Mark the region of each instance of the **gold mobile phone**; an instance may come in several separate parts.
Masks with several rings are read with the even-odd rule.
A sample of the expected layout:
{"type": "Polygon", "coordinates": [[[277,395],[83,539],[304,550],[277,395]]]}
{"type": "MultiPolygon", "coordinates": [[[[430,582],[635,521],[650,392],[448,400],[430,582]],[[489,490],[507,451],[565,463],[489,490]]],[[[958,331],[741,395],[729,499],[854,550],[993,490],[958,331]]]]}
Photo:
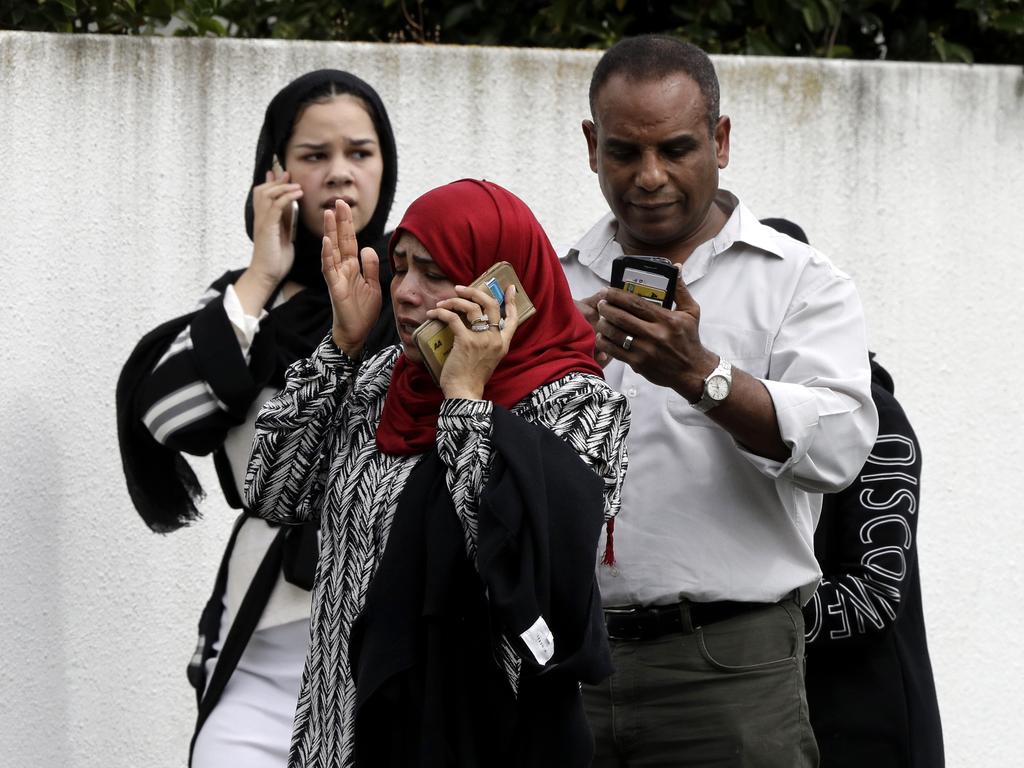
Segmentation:
{"type": "MultiPolygon", "coordinates": [[[[470,287],[485,289],[490,292],[500,305],[502,317],[505,317],[505,292],[508,286],[514,285],[516,289],[515,299],[520,324],[536,313],[536,308],[525,292],[513,268],[508,262],[503,261],[495,264],[473,282],[470,287]]],[[[435,382],[439,383],[441,371],[454,343],[454,335],[448,325],[436,319],[429,319],[420,325],[413,333],[413,338],[435,382]]]]}
{"type": "MultiPolygon", "coordinates": [[[[299,206],[298,201],[292,200],[290,208],[289,226],[290,236],[290,241],[294,243],[296,239],[299,214],[299,206]]],[[[274,154],[272,160],[272,169],[277,177],[283,174],[284,170],[279,160],[278,156],[274,154]]]]}

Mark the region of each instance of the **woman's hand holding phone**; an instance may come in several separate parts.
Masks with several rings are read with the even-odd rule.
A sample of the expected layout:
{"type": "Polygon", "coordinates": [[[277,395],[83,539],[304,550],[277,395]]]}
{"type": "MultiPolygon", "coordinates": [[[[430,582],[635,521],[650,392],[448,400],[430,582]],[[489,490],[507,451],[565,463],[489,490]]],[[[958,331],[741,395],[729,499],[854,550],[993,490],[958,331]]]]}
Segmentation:
{"type": "Polygon", "coordinates": [[[253,188],[253,253],[250,265],[236,283],[235,288],[246,314],[257,316],[279,284],[291,270],[295,256],[295,250],[290,235],[292,205],[302,197],[301,185],[290,182],[289,173],[283,170],[275,158],[274,169],[266,173],[266,182],[253,188]]]}
{"type": "Polygon", "coordinates": [[[427,311],[427,317],[446,323],[454,335],[454,343],[442,370],[439,384],[446,398],[482,399],[485,387],[494,371],[507,353],[519,323],[519,312],[515,297],[515,285],[504,286],[505,302],[505,317],[502,323],[501,307],[493,294],[486,290],[464,286],[456,286],[457,297],[439,301],[435,309],[427,311]],[[487,331],[473,331],[466,323],[472,324],[486,314],[489,326],[487,331]]]}
{"type": "Polygon", "coordinates": [[[324,214],[324,235],[322,249],[322,271],[331,298],[333,313],[333,338],[336,345],[354,360],[360,356],[366,338],[376,321],[382,305],[382,295],[379,279],[379,258],[372,248],[363,248],[360,255],[350,207],[342,200],[337,200],[335,211],[327,210],[324,214]]]}
{"type": "Polygon", "coordinates": [[[275,158],[274,168],[266,173],[266,182],[253,188],[254,229],[253,234],[254,249],[251,268],[258,270],[267,277],[279,282],[291,269],[294,259],[294,246],[291,241],[292,205],[300,199],[303,193],[300,185],[291,182],[289,173],[283,170],[275,158]]]}

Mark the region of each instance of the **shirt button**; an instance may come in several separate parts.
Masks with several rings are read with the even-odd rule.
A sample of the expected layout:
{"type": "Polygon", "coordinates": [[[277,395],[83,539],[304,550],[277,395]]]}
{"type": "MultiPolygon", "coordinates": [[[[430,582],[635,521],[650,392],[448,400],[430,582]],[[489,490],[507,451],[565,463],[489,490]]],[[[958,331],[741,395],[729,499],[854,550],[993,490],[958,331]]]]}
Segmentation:
{"type": "Polygon", "coordinates": [[[633,398],[637,396],[638,392],[636,387],[630,386],[626,392],[627,396],[633,398]]]}

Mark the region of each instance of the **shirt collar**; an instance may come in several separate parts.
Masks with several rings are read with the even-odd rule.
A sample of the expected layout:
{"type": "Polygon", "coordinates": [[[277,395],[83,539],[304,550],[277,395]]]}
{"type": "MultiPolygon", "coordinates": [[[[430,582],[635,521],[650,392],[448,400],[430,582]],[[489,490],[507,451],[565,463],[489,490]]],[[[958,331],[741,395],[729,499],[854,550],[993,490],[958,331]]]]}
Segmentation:
{"type": "MultiPolygon", "coordinates": [[[[714,238],[699,245],[683,265],[683,276],[685,283],[689,284],[706,274],[713,260],[738,244],[744,244],[780,258],[784,258],[771,228],[761,224],[754,214],[731,192],[720,188],[714,201],[729,214],[727,221],[714,238]]],[[[607,282],[611,279],[612,260],[623,254],[622,246],[616,241],[617,222],[610,211],[592,227],[581,239],[576,246],[579,262],[607,282]]]]}

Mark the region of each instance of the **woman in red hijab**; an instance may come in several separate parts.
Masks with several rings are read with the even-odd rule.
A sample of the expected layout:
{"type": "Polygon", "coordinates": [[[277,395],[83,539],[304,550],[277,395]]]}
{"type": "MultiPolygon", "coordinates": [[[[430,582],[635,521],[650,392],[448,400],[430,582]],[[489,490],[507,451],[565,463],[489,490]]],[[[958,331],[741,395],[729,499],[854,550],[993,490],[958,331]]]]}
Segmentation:
{"type": "Polygon", "coordinates": [[[320,519],[320,555],[313,595],[310,645],[295,720],[290,766],[588,766],[593,746],[579,697],[579,681],[596,682],[611,672],[594,575],[601,524],[617,513],[629,414],[623,397],[606,386],[593,359],[593,331],[576,309],[549,240],[526,204],[492,182],[463,180],[432,190],[414,202],[395,231],[388,253],[395,270],[390,294],[401,343],[363,360],[363,343],[381,304],[377,255],[368,247],[357,255],[350,214],[343,201],[325,215],[323,271],[333,303],[333,329],[309,359],[293,365],[282,393],[261,410],[247,481],[248,505],[259,516],[284,525],[320,519]],[[511,263],[537,312],[520,325],[512,286],[505,286],[505,311],[490,292],[466,286],[499,260],[511,263]],[[413,330],[428,318],[446,323],[455,337],[437,385],[413,340],[413,330]]]}

